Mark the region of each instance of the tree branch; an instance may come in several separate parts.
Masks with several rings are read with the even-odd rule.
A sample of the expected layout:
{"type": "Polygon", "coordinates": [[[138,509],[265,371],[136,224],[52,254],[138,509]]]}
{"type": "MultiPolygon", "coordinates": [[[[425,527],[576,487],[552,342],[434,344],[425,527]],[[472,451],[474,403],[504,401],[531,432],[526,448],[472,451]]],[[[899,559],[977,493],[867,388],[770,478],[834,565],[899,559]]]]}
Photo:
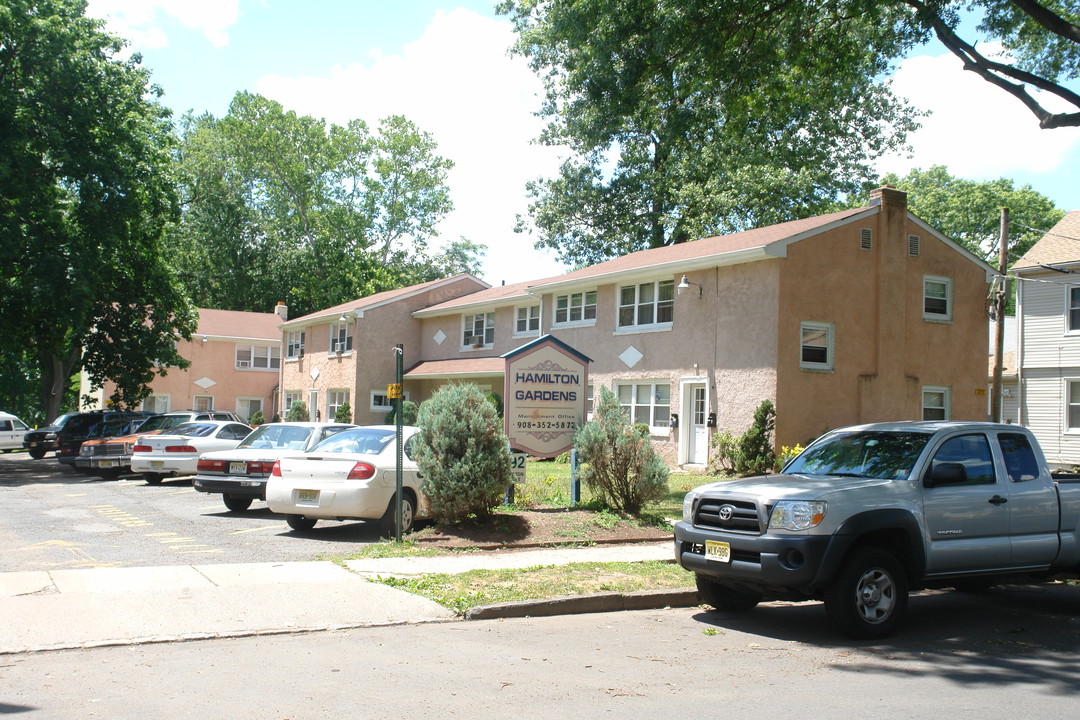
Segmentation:
{"type": "Polygon", "coordinates": [[[1012,4],[1016,6],[1047,30],[1063,38],[1080,43],[1080,27],[1065,20],[1055,13],[1033,0],[1011,0],[1012,4]]]}

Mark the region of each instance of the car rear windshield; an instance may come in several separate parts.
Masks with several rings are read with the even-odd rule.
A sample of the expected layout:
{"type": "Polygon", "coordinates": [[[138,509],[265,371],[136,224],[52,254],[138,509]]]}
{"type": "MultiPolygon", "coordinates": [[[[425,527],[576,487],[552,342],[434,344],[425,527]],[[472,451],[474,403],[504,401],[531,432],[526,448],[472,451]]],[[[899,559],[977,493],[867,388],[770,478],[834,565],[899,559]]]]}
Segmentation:
{"type": "Polygon", "coordinates": [[[158,415],[150,418],[142,425],[137,429],[141,432],[147,432],[170,429],[187,421],[190,416],[182,415],[178,416],[162,415],[158,415]]]}
{"type": "Polygon", "coordinates": [[[931,436],[931,433],[911,432],[858,431],[838,433],[826,436],[809,447],[784,468],[784,473],[820,476],[826,475],[894,479],[907,477],[931,436]]]}
{"type": "Polygon", "coordinates": [[[239,444],[238,448],[269,449],[285,449],[304,450],[312,432],[312,428],[308,427],[272,425],[259,426],[239,444]]]}
{"type": "Polygon", "coordinates": [[[180,435],[191,437],[206,437],[210,435],[217,429],[218,425],[207,423],[193,423],[184,423],[176,426],[171,429],[171,434],[180,435]]]}
{"type": "Polygon", "coordinates": [[[360,428],[339,433],[323,441],[313,448],[313,452],[336,453],[351,453],[375,455],[379,454],[396,436],[393,431],[368,428],[360,428]]]}

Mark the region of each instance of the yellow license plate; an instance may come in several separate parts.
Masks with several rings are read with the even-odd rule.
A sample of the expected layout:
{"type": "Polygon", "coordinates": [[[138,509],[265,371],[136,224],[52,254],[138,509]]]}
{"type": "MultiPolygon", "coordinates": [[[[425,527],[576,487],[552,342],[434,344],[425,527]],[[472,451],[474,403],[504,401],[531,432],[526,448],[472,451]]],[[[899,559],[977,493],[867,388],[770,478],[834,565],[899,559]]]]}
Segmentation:
{"type": "Polygon", "coordinates": [[[719,562],[730,562],[731,556],[730,543],[707,540],[705,544],[705,556],[707,559],[719,562]]]}

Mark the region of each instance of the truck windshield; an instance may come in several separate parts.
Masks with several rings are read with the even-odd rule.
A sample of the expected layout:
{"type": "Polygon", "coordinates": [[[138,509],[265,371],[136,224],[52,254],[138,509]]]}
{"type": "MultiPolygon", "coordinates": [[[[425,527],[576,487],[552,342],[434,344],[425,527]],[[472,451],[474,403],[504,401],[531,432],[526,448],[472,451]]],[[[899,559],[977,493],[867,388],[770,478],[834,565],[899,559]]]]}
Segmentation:
{"type": "Polygon", "coordinates": [[[784,472],[789,474],[847,476],[890,479],[906,478],[932,434],[916,432],[891,432],[875,431],[837,433],[826,437],[813,444],[786,466],[784,472]]]}

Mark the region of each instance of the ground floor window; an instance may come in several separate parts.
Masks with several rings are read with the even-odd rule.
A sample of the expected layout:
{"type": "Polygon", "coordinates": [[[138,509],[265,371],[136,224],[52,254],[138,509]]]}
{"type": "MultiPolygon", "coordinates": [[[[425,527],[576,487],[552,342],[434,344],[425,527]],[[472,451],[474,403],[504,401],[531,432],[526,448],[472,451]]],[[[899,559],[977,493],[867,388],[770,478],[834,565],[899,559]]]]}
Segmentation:
{"type": "MultiPolygon", "coordinates": [[[[349,390],[329,390],[327,394],[328,411],[327,415],[329,421],[336,421],[338,410],[344,405],[349,404],[349,390]]],[[[345,420],[345,422],[351,422],[351,417],[345,420]]]]}
{"type": "Polygon", "coordinates": [[[1080,431],[1080,380],[1069,380],[1067,383],[1067,389],[1066,393],[1067,403],[1066,422],[1068,431],[1080,431]]]}
{"type": "Polygon", "coordinates": [[[245,422],[249,422],[250,418],[257,412],[261,412],[263,408],[263,400],[260,398],[237,398],[237,415],[245,422]]]}
{"type": "Polygon", "coordinates": [[[214,409],[214,396],[208,395],[195,395],[193,398],[193,410],[200,411],[209,411],[214,409]]]}
{"type": "Polygon", "coordinates": [[[166,394],[153,394],[143,400],[141,407],[142,410],[159,414],[168,412],[170,409],[170,395],[166,394]]]}
{"type": "Polygon", "coordinates": [[[635,383],[616,383],[616,392],[621,406],[627,410],[633,423],[646,423],[652,428],[660,428],[667,429],[670,425],[670,382],[637,382],[635,383]]]}
{"type": "Polygon", "coordinates": [[[950,387],[928,387],[922,389],[922,419],[928,421],[949,420],[951,416],[950,387]]]}

